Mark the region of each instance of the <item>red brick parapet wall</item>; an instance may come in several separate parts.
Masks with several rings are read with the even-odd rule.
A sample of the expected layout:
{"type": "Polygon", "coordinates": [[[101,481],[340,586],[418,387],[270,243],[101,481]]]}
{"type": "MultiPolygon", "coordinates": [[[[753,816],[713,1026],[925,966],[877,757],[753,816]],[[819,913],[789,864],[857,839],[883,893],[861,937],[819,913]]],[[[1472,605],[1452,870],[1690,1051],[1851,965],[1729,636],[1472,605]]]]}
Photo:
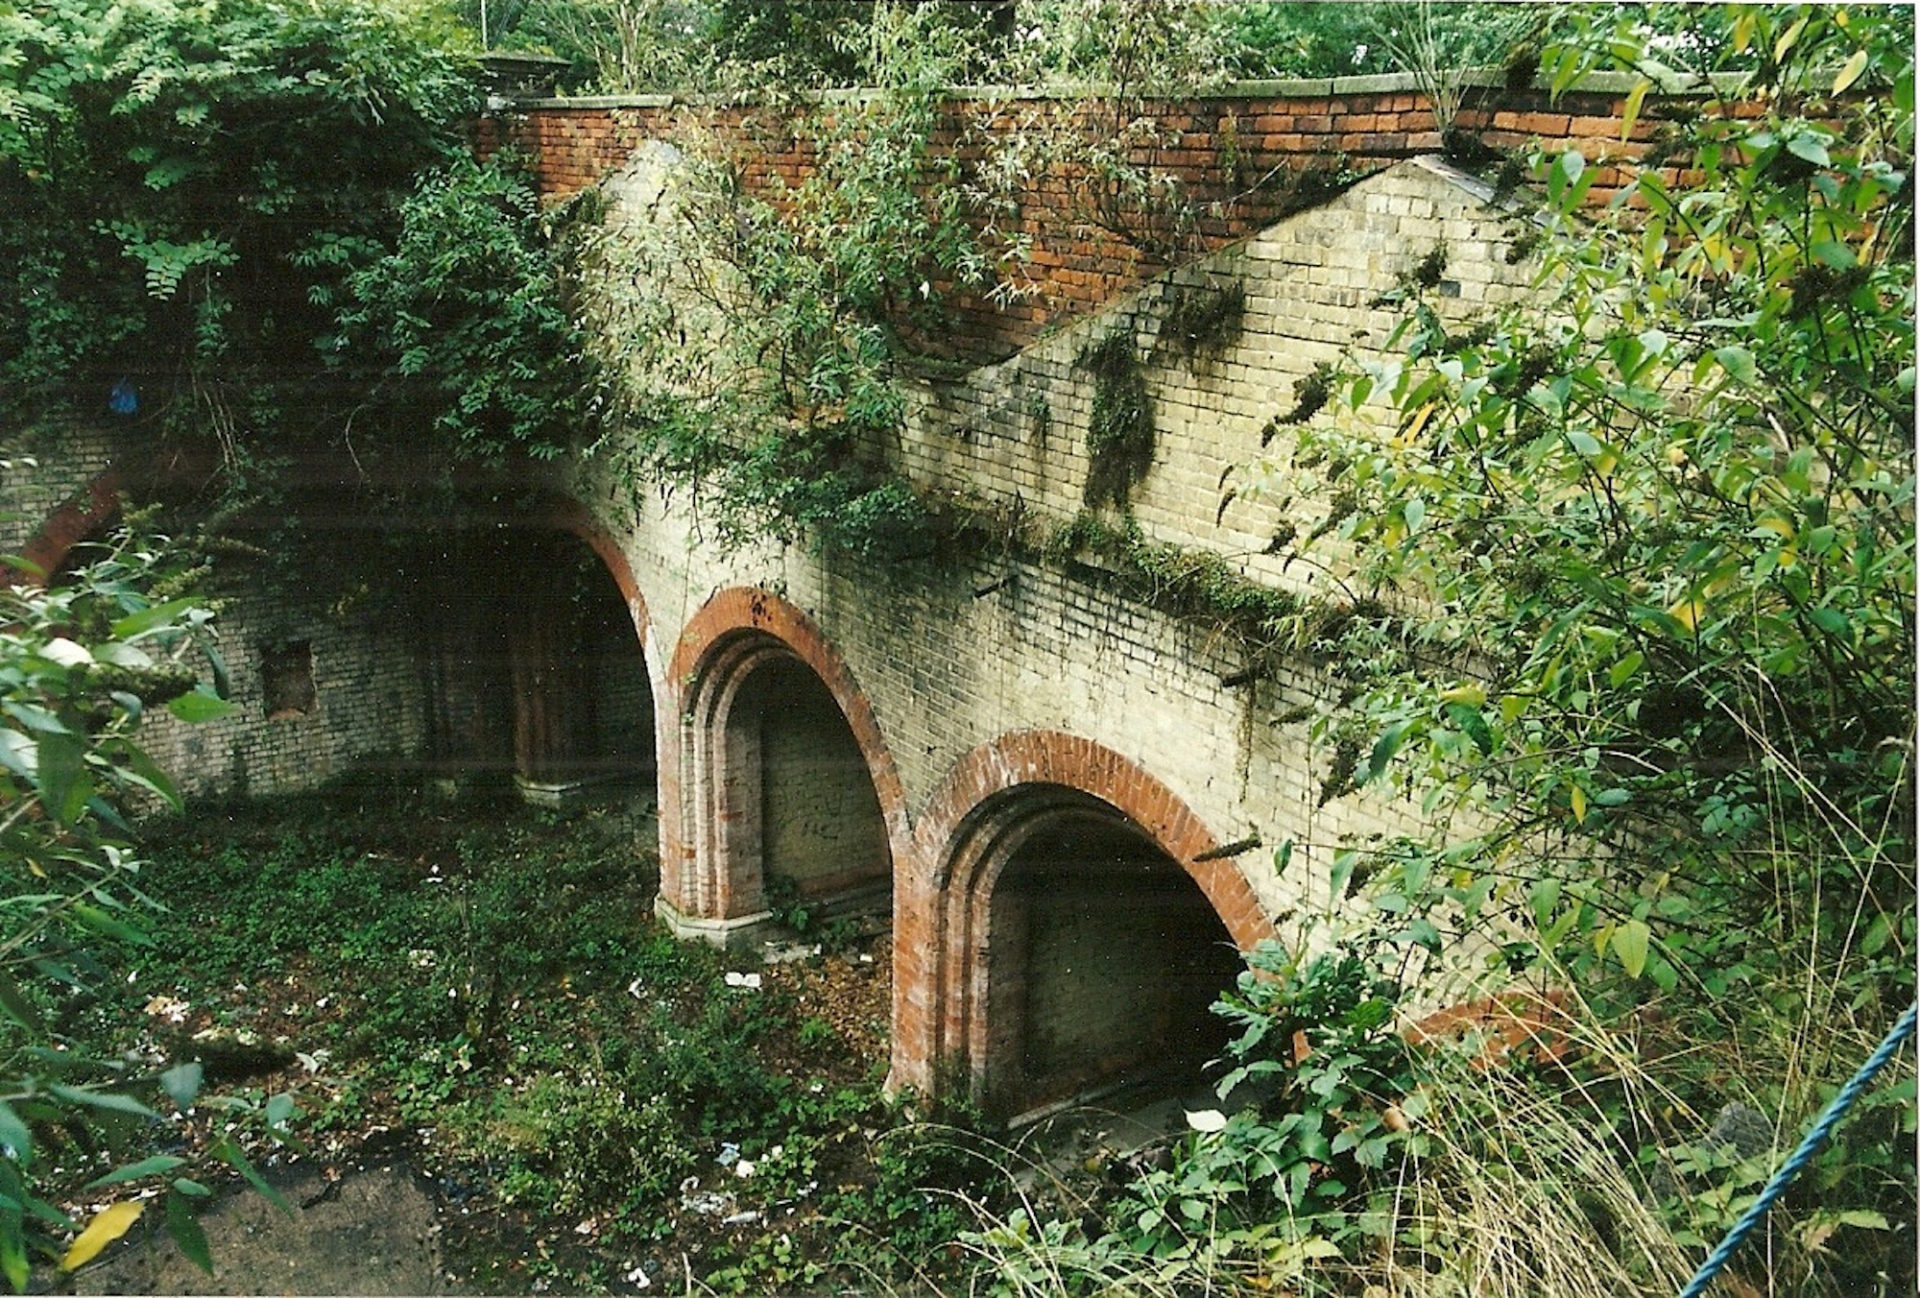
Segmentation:
{"type": "MultiPolygon", "coordinates": [[[[1141,109],[1159,143],[1132,160],[1178,181],[1198,217],[1175,251],[1147,249],[1089,221],[1084,186],[1056,167],[1026,179],[1015,217],[997,219],[997,229],[1031,240],[1031,254],[1019,271],[1026,291],[1003,304],[969,294],[953,295],[953,337],[969,340],[956,351],[972,359],[1009,354],[1053,324],[1094,309],[1179,261],[1223,247],[1326,195],[1313,182],[1358,177],[1410,156],[1441,151],[1444,143],[1429,101],[1406,76],[1243,84],[1193,99],[1149,102],[1141,109]]],[[[558,198],[594,184],[616,170],[648,139],[717,144],[734,157],[749,191],[771,198],[803,181],[814,166],[814,144],[793,130],[799,109],[679,101],[663,95],[622,98],[530,101],[480,122],[477,137],[483,151],[510,145],[528,153],[543,193],[558,198]]],[[[1702,95],[1650,97],[1625,139],[1621,128],[1630,77],[1596,77],[1555,99],[1542,89],[1483,85],[1468,90],[1449,141],[1470,140],[1497,151],[1577,148],[1598,170],[1587,200],[1601,206],[1615,198],[1668,119],[1700,110],[1702,95]]],[[[932,142],[970,168],[981,160],[988,140],[1024,130],[1113,132],[1109,102],[1006,91],[957,91],[932,142]]]]}

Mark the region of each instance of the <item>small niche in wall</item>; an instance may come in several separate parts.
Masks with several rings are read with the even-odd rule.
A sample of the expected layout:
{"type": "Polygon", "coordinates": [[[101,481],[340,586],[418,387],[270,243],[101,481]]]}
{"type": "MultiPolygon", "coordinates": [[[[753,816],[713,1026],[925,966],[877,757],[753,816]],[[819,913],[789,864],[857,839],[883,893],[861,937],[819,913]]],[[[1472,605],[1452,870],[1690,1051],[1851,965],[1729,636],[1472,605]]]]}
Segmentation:
{"type": "Polygon", "coordinates": [[[265,712],[269,720],[288,720],[309,715],[316,709],[316,693],[313,676],[311,643],[303,641],[263,647],[261,651],[261,670],[265,712]]]}

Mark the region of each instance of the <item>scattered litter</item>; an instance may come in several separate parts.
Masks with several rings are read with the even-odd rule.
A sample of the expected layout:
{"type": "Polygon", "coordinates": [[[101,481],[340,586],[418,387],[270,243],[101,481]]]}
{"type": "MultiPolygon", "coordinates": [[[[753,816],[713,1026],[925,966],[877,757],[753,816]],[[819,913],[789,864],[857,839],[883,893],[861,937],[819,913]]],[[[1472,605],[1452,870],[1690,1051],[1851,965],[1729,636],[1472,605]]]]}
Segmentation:
{"type": "Polygon", "coordinates": [[[707,1191],[698,1190],[700,1178],[696,1175],[689,1175],[680,1184],[680,1204],[684,1210],[702,1215],[720,1215],[732,1209],[734,1201],[733,1195],[707,1191]]]}
{"type": "Polygon", "coordinates": [[[146,1003],[145,1012],[151,1016],[164,1016],[169,1022],[178,1024],[184,1021],[191,1009],[190,1003],[164,995],[156,995],[146,1003]]]}
{"type": "Polygon", "coordinates": [[[762,949],[762,957],[765,962],[772,964],[785,963],[815,958],[822,954],[823,946],[817,943],[791,942],[793,943],[766,943],[762,949]]]}
{"type": "Polygon", "coordinates": [[[745,1210],[723,1217],[722,1224],[728,1226],[736,1226],[750,1224],[761,1220],[762,1214],[756,1210],[745,1210]]]}
{"type": "Polygon", "coordinates": [[[627,994],[636,999],[642,999],[641,989],[645,980],[645,975],[637,975],[626,987],[627,994]]]}
{"type": "Polygon", "coordinates": [[[409,949],[408,956],[410,963],[415,967],[421,969],[432,969],[436,963],[436,953],[430,949],[409,949]]]}
{"type": "Polygon", "coordinates": [[[733,1167],[735,1176],[742,1179],[746,1179],[752,1177],[755,1171],[756,1163],[743,1158],[736,1161],[733,1167]]]}
{"type": "Polygon", "coordinates": [[[597,1228],[597,1221],[590,1217],[577,1224],[575,1228],[575,1233],[584,1236],[593,1234],[597,1228]]]}
{"type": "Polygon", "coordinates": [[[725,984],[730,987],[758,990],[762,987],[762,975],[756,972],[752,973],[742,973],[729,971],[725,975],[725,984]]]}
{"type": "Polygon", "coordinates": [[[733,1196],[714,1192],[704,1191],[682,1196],[681,1205],[684,1210],[701,1215],[716,1216],[726,1213],[733,1207],[734,1201],[733,1196]]]}
{"type": "Polygon", "coordinates": [[[295,1058],[306,1073],[310,1075],[317,1074],[320,1070],[330,1059],[330,1053],[325,1047],[309,1052],[295,1051],[295,1058]]]}
{"type": "Polygon", "coordinates": [[[863,964],[870,964],[874,963],[874,957],[869,953],[861,953],[859,957],[859,962],[863,964]]]}
{"type": "Polygon", "coordinates": [[[645,1289],[650,1286],[651,1280],[642,1266],[635,1266],[624,1274],[624,1279],[629,1283],[640,1289],[645,1289]]]}
{"type": "Polygon", "coordinates": [[[740,1150],[738,1144],[731,1142],[725,1142],[721,1146],[715,1160],[721,1167],[731,1167],[740,1160],[740,1150]]]}

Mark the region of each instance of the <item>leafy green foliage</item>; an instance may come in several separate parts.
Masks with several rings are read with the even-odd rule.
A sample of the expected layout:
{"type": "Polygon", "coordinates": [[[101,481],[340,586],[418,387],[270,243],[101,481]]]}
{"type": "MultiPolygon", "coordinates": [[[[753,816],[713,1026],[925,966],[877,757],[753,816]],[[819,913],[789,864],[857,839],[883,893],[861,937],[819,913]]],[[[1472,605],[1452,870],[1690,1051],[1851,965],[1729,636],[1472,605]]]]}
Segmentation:
{"type": "Polygon", "coordinates": [[[904,1274],[927,1261],[910,1250],[951,1238],[956,1205],[936,1191],[966,1171],[963,1133],[921,1133],[910,1108],[882,1098],[877,1060],[856,1056],[839,1028],[805,1014],[771,969],[762,988],[729,986],[722,953],[673,938],[651,918],[652,872],[635,869],[635,820],[604,809],[533,818],[517,807],[438,803],[382,780],[171,822],[154,834],[146,880],[173,903],[153,927],[155,948],[122,1010],[155,993],[186,1004],[187,1026],[287,1038],[319,1071],[301,1082],[312,1130],[348,1142],[371,1127],[433,1131],[417,1155],[463,1187],[490,1243],[470,1240],[458,1261],[524,1287],[528,1274],[513,1231],[551,1243],[559,1276],[580,1284],[603,1263],[668,1240],[689,1250],[714,1288],[750,1290],[842,1266],[904,1274]],[[722,1227],[720,1216],[750,1209],[765,1222],[722,1227]],[[583,1218],[596,1223],[591,1241],[575,1233],[583,1218]]]}
{"type": "MultiPolygon", "coordinates": [[[[1534,298],[1462,327],[1410,284],[1411,309],[1386,360],[1357,358],[1333,384],[1340,419],[1307,424],[1296,462],[1324,465],[1332,527],[1307,539],[1359,591],[1405,616],[1351,621],[1330,636],[1356,692],[1351,712],[1326,711],[1318,733],[1351,740],[1352,785],[1400,783],[1440,825],[1478,824],[1360,854],[1375,881],[1414,872],[1451,892],[1429,915],[1430,980],[1527,976],[1570,983],[1601,1025],[1653,1003],[1681,1027],[1698,1063],[1661,1073],[1680,1114],[1713,1113],[1730,1087],[1760,1111],[1810,1115],[1912,996],[1914,579],[1911,258],[1912,59],[1906,24],[1876,10],[1738,8],[1725,16],[1733,46],[1767,53],[1759,116],[1709,111],[1671,128],[1660,149],[1698,180],[1674,189],[1646,169],[1599,225],[1575,216],[1594,170],[1575,152],[1538,160],[1546,207],[1534,298]],[[1796,1040],[1800,1066],[1727,1071],[1726,1060],[1780,1059],[1796,1040]]],[[[1911,1215],[1912,1179],[1876,1172],[1911,1146],[1909,1127],[1871,1121],[1842,1141],[1826,1207],[1899,1221],[1911,1215]]],[[[1651,1165],[1697,1138],[1696,1115],[1665,1131],[1624,1096],[1608,1101],[1610,1120],[1648,1123],[1628,1152],[1651,1165]]],[[[1895,1244],[1808,1262],[1850,1284],[1901,1253],[1895,1244]]],[[[1555,80],[1571,80],[1582,60],[1554,54],[1555,80]]],[[[1396,889],[1399,915],[1420,890],[1396,889]]]]}
{"type": "MultiPolygon", "coordinates": [[[[81,1028],[91,1007],[117,992],[123,964],[135,949],[151,950],[154,901],[127,819],[137,805],[178,802],[172,785],[136,740],[141,717],[161,707],[187,722],[219,715],[229,706],[198,680],[193,660],[206,653],[221,673],[211,635],[212,611],[187,591],[195,571],[170,551],[164,538],[123,534],[49,588],[17,584],[0,594],[0,851],[10,868],[0,911],[0,1175],[0,1271],[15,1290],[25,1291],[40,1266],[57,1257],[63,1270],[77,1268],[125,1230],[141,1212],[137,1200],[122,1200],[103,1210],[62,1255],[59,1236],[77,1227],[56,1204],[92,1172],[91,1189],[148,1181],[166,1187],[168,1230],[204,1266],[204,1243],[187,1201],[198,1191],[186,1158],[164,1155],[119,1163],[140,1141],[163,1094],[177,1111],[194,1105],[202,1076],[197,1065],[182,1062],[163,1072],[94,1045],[81,1028]]],[[[268,1111],[267,1126],[281,1128],[291,1113],[268,1111]]],[[[236,1145],[224,1160],[252,1171],[236,1145]]]]}
{"type": "Polygon", "coordinates": [[[0,236],[11,310],[0,326],[0,381],[13,398],[98,413],[117,384],[131,388],[140,414],[225,440],[267,432],[308,405],[321,358],[313,343],[330,333],[331,307],[347,275],[386,245],[416,169],[447,153],[477,100],[463,63],[437,31],[399,11],[352,3],[297,5],[251,0],[205,6],[158,0],[113,4],[87,2],[10,8],[0,18],[0,202],[10,214],[0,236]]]}
{"type": "Polygon", "coordinates": [[[930,150],[942,89],[967,50],[954,30],[916,11],[888,10],[876,18],[869,57],[881,87],[871,97],[817,105],[793,125],[815,148],[816,166],[796,187],[764,195],[747,192],[737,164],[709,146],[676,163],[668,216],[646,228],[609,229],[586,250],[601,297],[589,306],[616,350],[603,359],[613,372],[628,376],[621,409],[636,425],[629,447],[636,479],[702,484],[722,541],[808,538],[819,548],[892,555],[927,550],[925,506],[885,466],[885,449],[904,421],[907,399],[900,381],[912,338],[936,333],[941,319],[939,284],[981,285],[990,265],[966,221],[967,194],[954,182],[957,163],[930,150]],[[706,338],[710,350],[695,358],[683,354],[686,337],[706,338]]]}
{"type": "Polygon", "coordinates": [[[406,412],[405,423],[388,434],[399,442],[427,416],[434,433],[460,457],[497,463],[511,453],[551,460],[589,424],[596,402],[596,383],[563,288],[561,261],[531,181],[507,159],[481,163],[463,156],[426,175],[402,206],[399,236],[393,249],[351,273],[341,288],[338,339],[342,369],[359,375],[368,399],[406,412]]]}

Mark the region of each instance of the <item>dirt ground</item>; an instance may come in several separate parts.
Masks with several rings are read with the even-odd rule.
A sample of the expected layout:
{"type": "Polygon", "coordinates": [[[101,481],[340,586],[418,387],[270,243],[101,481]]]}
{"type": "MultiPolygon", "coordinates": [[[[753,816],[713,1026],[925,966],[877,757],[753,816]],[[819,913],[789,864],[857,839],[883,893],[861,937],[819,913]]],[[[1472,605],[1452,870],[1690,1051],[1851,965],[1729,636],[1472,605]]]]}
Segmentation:
{"type": "Polygon", "coordinates": [[[270,1177],[294,1209],[290,1216],[259,1194],[241,1190],[229,1194],[200,1216],[216,1267],[212,1278],[188,1260],[166,1236],[157,1211],[149,1212],[139,1228],[101,1264],[78,1275],[74,1291],[83,1294],[170,1295],[438,1295],[448,1292],[439,1263],[439,1231],[435,1204],[428,1190],[403,1163],[346,1171],[333,1181],[309,1164],[270,1177]]]}
{"type": "MultiPolygon", "coordinates": [[[[224,1295],[446,1295],[515,1290],[517,1267],[479,1277],[468,1254],[532,1253],[544,1238],[538,1223],[520,1221],[511,1211],[470,1207],[465,1215],[417,1161],[421,1152],[402,1135],[376,1127],[332,1146],[324,1164],[305,1160],[266,1172],[294,1210],[290,1217],[263,1196],[237,1185],[200,1214],[216,1269],[212,1278],[184,1257],[168,1237],[157,1201],[125,1239],[76,1277],[74,1291],[81,1294],[224,1295]]],[[[853,951],[767,965],[762,973],[767,989],[792,995],[798,1018],[817,1018],[832,1025],[853,1069],[886,1056],[890,990],[886,935],[881,930],[853,951]]],[[[680,1273],[682,1248],[697,1254],[716,1223],[688,1218],[671,1245],[644,1268],[657,1275],[680,1273]]],[[[769,1064],[799,1070],[810,1065],[786,1038],[768,1042],[769,1064]]],[[[539,1251],[592,1247],[562,1234],[539,1251]]]]}

